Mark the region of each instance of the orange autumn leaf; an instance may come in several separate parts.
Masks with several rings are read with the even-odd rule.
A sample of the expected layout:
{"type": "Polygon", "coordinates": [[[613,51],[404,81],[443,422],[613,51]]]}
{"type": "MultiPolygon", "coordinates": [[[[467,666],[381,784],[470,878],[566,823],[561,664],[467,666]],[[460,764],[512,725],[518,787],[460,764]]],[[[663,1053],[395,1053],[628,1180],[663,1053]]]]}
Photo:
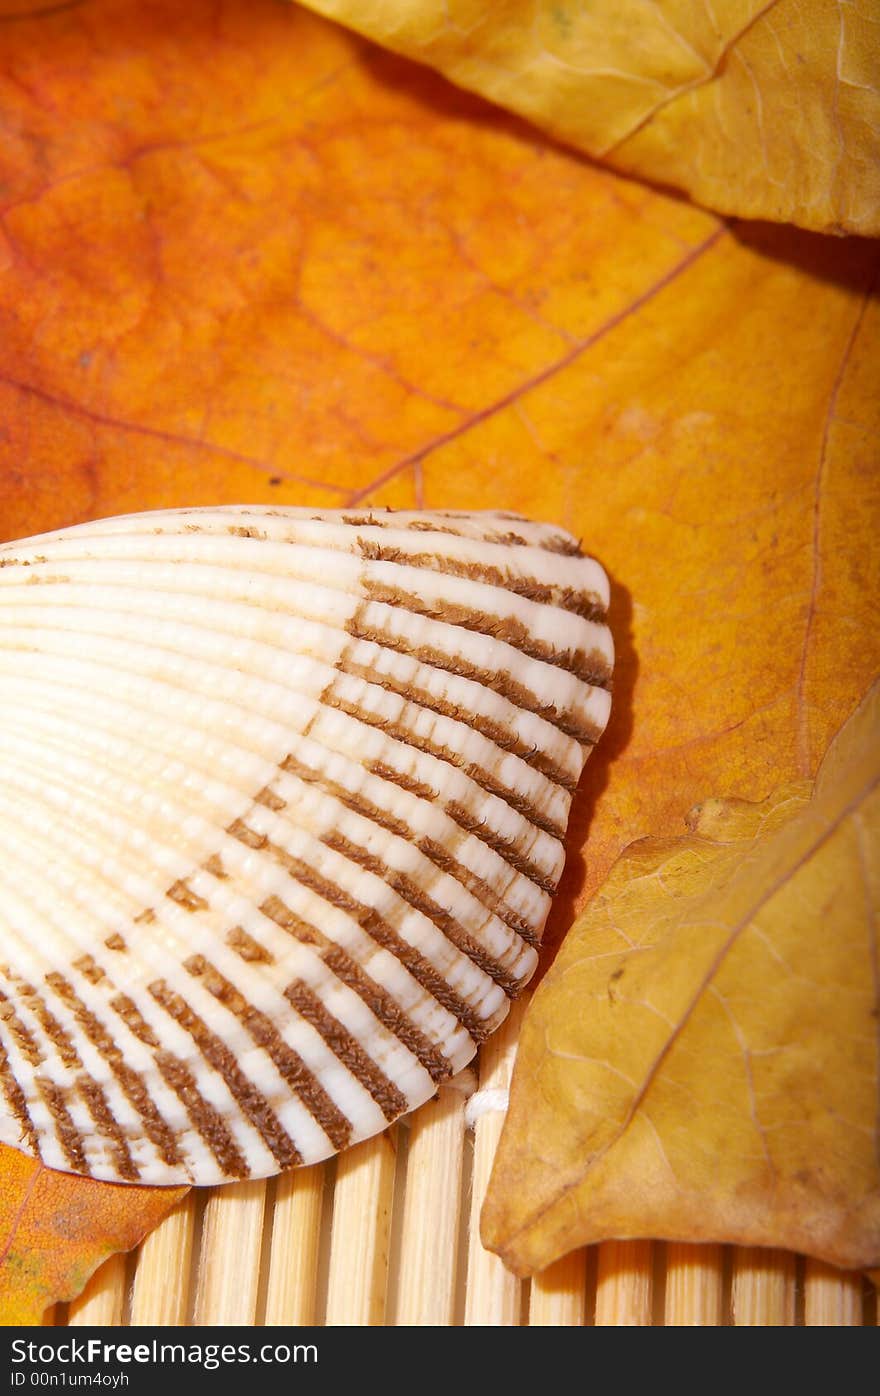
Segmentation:
{"type": "Polygon", "coordinates": [[[877,1018],[880,1002],[875,921],[880,890],[880,685],[876,685],[830,747],[808,803],[801,784],[783,787],[762,804],[710,801],[692,813],[687,837],[637,841],[623,856],[571,932],[526,1015],[520,1036],[510,1104],[482,1214],[483,1240],[519,1273],[532,1273],[578,1245],[614,1238],[656,1237],[689,1242],[720,1241],[802,1250],[846,1269],[880,1265],[880,1166],[877,1145],[877,1018]]]}
{"type": "MultiPolygon", "coordinates": [[[[574,806],[565,879],[548,934],[557,939],[633,837],[677,831],[683,811],[715,789],[760,800],[786,779],[812,775],[831,736],[880,667],[873,603],[878,587],[876,471],[879,247],[733,223],[584,163],[512,118],[297,8],[260,0],[93,0],[69,7],[15,5],[0,30],[0,533],[7,539],[127,510],[219,502],[508,508],[567,526],[610,567],[618,660],[613,718],[574,806]]],[[[94,1243],[113,1246],[137,1231],[148,1198],[132,1191],[121,1208],[127,1228],[89,1203],[94,1243]]]]}
{"type": "Polygon", "coordinates": [[[186,1192],[185,1188],[155,1189],[114,1186],[55,1172],[11,1149],[0,1144],[0,1325],[38,1325],[48,1304],[73,1297],[79,1293],[96,1267],[112,1252],[132,1248],[150,1231],[186,1192]]]}
{"type": "Polygon", "coordinates": [[[877,63],[877,13],[870,0],[854,0],[844,6],[821,0],[723,0],[711,6],[683,6],[664,0],[604,0],[588,5],[566,0],[542,7],[516,0],[500,5],[481,0],[453,0],[440,6],[432,0],[379,0],[366,7],[354,0],[306,0],[311,6],[526,117],[559,138],[621,170],[683,190],[702,203],[728,214],[793,222],[815,230],[880,233],[880,70],[877,63]]]}

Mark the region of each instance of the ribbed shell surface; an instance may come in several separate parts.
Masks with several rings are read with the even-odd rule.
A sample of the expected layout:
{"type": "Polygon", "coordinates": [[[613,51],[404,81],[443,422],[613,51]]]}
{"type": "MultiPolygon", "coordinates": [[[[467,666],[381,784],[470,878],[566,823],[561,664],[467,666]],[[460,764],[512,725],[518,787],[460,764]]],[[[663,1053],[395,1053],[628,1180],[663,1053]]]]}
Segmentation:
{"type": "Polygon", "coordinates": [[[561,874],[570,801],[585,759],[608,721],[613,657],[605,572],[562,530],[502,513],[348,512],[250,506],[156,512],[102,520],[0,548],[0,1138],[57,1168],[121,1182],[215,1184],[317,1161],[376,1132],[423,1102],[468,1062],[534,971],[549,904],[561,874]]]}

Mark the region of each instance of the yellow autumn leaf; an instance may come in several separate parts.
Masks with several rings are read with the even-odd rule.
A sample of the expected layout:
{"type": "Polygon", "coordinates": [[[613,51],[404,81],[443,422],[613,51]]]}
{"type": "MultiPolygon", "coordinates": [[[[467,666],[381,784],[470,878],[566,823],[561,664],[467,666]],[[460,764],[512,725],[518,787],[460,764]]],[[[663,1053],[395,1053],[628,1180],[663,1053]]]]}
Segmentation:
{"type": "Polygon", "coordinates": [[[482,1216],[483,1240],[518,1273],[535,1272],[578,1245],[613,1238],[653,1237],[689,1241],[722,1241],[796,1249],[845,1268],[880,1264],[880,1164],[878,1160],[878,952],[875,918],[880,897],[880,683],[875,686],[829,748],[810,800],[808,783],[783,786],[762,805],[712,800],[693,812],[686,837],[642,840],[627,850],[573,929],[527,1012],[520,1040],[510,1106],[482,1216]]]}
{"type": "Polygon", "coordinates": [[[587,6],[570,0],[535,5],[532,0],[375,0],[367,6],[351,0],[307,0],[311,7],[408,56],[433,66],[453,81],[528,118],[553,135],[620,170],[685,190],[697,201],[726,213],[793,223],[821,231],[880,233],[880,13],[871,0],[719,0],[713,5],[682,4],[679,0],[600,0],[587,6]]]}

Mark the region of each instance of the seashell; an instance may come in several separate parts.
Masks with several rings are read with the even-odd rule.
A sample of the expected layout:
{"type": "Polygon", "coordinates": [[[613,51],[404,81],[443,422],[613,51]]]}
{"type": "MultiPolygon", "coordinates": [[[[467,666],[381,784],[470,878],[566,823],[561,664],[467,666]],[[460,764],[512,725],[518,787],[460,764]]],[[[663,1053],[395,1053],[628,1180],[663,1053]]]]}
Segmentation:
{"type": "Polygon", "coordinates": [[[534,972],[542,929],[562,870],[570,801],[586,758],[609,718],[612,658],[606,573],[562,530],[503,513],[346,512],[287,508],[229,507],[164,511],[102,520],[0,547],[0,1138],[57,1168],[121,1182],[214,1184],[317,1161],[379,1131],[432,1096],[441,1082],[465,1066],[534,972]]]}

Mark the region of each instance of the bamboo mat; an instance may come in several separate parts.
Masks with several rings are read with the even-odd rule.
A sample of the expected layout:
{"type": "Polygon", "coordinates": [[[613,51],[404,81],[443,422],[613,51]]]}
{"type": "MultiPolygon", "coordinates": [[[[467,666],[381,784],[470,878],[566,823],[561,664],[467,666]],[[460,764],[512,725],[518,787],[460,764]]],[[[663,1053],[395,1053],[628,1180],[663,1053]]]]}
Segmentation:
{"type": "Polygon", "coordinates": [[[271,1179],[191,1192],[135,1252],[112,1257],[97,1271],[79,1299],[50,1309],[44,1322],[57,1325],[311,1325],[718,1326],[857,1326],[878,1324],[877,1295],[867,1278],[781,1251],[651,1242],[611,1242],[572,1253],[529,1282],[518,1280],[479,1244],[478,1217],[501,1127],[523,1004],[517,1004],[503,1028],[482,1049],[478,1073],[467,1071],[407,1120],[329,1162],[271,1179]]]}

